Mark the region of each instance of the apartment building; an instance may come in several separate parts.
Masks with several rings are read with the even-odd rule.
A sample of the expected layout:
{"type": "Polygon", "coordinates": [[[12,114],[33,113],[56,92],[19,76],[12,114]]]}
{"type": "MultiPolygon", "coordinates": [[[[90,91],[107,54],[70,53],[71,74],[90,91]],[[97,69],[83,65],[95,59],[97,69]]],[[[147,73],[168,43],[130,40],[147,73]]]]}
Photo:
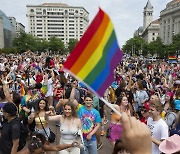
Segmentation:
{"type": "Polygon", "coordinates": [[[26,5],[27,9],[28,27],[28,32],[34,36],[48,40],[50,37],[54,36],[59,38],[66,44],[68,43],[70,39],[75,39],[80,40],[80,39],[86,30],[88,26],[89,22],[89,15],[88,11],[84,8],[83,7],[71,6],[61,3],[43,3],[45,4],[35,5],[26,5]]]}

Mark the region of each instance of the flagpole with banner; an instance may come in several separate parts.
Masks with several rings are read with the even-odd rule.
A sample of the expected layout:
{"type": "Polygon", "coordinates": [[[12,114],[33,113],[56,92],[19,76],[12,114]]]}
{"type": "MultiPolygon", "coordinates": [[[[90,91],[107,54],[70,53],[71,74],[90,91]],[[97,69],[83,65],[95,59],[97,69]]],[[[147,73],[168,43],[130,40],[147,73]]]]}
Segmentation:
{"type": "Polygon", "coordinates": [[[112,104],[106,101],[103,97],[105,91],[114,80],[114,70],[117,66],[123,57],[123,53],[119,47],[114,28],[113,24],[109,16],[100,8],[97,14],[82,37],[69,56],[63,65],[64,69],[68,71],[71,75],[80,81],[84,84],[93,92],[110,108],[119,115],[121,115],[113,106],[112,104]]]}

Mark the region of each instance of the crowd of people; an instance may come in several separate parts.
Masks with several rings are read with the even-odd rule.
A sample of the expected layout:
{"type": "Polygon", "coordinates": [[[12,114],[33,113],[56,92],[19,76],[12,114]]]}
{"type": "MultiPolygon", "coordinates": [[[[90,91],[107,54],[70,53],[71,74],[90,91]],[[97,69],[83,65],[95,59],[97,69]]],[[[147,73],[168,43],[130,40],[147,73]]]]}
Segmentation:
{"type": "Polygon", "coordinates": [[[168,63],[163,60],[158,60],[155,62],[149,61],[145,58],[141,60],[137,58],[123,58],[114,71],[114,81],[106,90],[103,98],[112,104],[110,105],[122,114],[120,115],[108,109],[105,103],[101,100],[82,83],[76,79],[63,69],[63,64],[68,55],[52,55],[48,53],[34,53],[29,51],[22,54],[18,54],[0,55],[0,124],[1,128],[0,149],[0,154],[18,154],[41,153],[53,151],[59,151],[60,154],[96,154],[102,148],[103,144],[101,140],[101,136],[106,136],[107,140],[112,144],[113,154],[122,153],[136,153],[140,154],[151,153],[155,154],[166,153],[175,153],[180,152],[180,63],[168,63]],[[56,121],[53,124],[59,127],[60,135],[60,140],[58,145],[52,144],[56,138],[51,128],[52,121],[56,121]],[[105,125],[108,125],[108,132],[105,131],[105,125]]]}

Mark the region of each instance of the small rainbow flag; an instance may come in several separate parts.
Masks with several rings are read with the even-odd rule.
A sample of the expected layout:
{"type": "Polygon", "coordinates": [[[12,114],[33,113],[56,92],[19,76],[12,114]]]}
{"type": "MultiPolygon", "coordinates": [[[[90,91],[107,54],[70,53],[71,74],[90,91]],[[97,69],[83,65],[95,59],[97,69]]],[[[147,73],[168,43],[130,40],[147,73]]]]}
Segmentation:
{"type": "Polygon", "coordinates": [[[88,87],[98,95],[101,97],[103,96],[104,92],[110,84],[114,81],[114,77],[113,72],[114,74],[114,69],[118,64],[121,60],[123,54],[118,45],[113,25],[108,15],[101,9],[99,9],[99,11],[94,19],[83,36],[80,41],[73,50],[68,58],[64,64],[64,68],[68,70],[71,74],[81,81],[85,83],[88,87]]]}
{"type": "Polygon", "coordinates": [[[20,96],[24,96],[25,95],[25,91],[24,86],[21,82],[20,85],[20,96]]]}
{"type": "Polygon", "coordinates": [[[168,59],[171,60],[177,60],[177,57],[175,56],[169,56],[168,59]]]}

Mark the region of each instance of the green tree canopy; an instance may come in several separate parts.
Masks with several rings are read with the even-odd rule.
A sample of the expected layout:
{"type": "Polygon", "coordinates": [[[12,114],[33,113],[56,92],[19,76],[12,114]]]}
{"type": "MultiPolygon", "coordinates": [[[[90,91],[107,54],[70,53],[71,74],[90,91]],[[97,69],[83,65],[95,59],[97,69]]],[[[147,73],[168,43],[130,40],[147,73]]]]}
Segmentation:
{"type": "Polygon", "coordinates": [[[60,52],[64,53],[65,49],[64,43],[60,40],[62,39],[52,36],[54,37],[50,37],[49,42],[49,49],[53,51],[62,51],[60,52]]]}
{"type": "Polygon", "coordinates": [[[70,39],[68,45],[68,49],[70,53],[74,48],[78,42],[78,40],[76,39],[70,39]]]}
{"type": "Polygon", "coordinates": [[[172,43],[174,46],[175,51],[179,51],[180,49],[180,33],[178,34],[173,36],[172,41],[172,43]]]}
{"type": "Polygon", "coordinates": [[[143,39],[140,37],[136,36],[132,38],[130,38],[130,39],[126,41],[126,43],[122,48],[122,50],[126,53],[132,53],[133,52],[135,54],[141,54],[143,50],[145,43],[143,39]]]}
{"type": "Polygon", "coordinates": [[[158,38],[156,40],[149,43],[147,48],[148,48],[150,54],[152,55],[157,54],[158,57],[164,57],[166,53],[165,50],[165,46],[162,41],[160,37],[156,37],[158,38]]]}
{"type": "Polygon", "coordinates": [[[22,33],[18,36],[20,37],[15,38],[13,41],[13,46],[20,52],[25,52],[27,50],[35,51],[36,49],[35,44],[36,46],[36,41],[32,35],[24,33],[22,33]]]}

